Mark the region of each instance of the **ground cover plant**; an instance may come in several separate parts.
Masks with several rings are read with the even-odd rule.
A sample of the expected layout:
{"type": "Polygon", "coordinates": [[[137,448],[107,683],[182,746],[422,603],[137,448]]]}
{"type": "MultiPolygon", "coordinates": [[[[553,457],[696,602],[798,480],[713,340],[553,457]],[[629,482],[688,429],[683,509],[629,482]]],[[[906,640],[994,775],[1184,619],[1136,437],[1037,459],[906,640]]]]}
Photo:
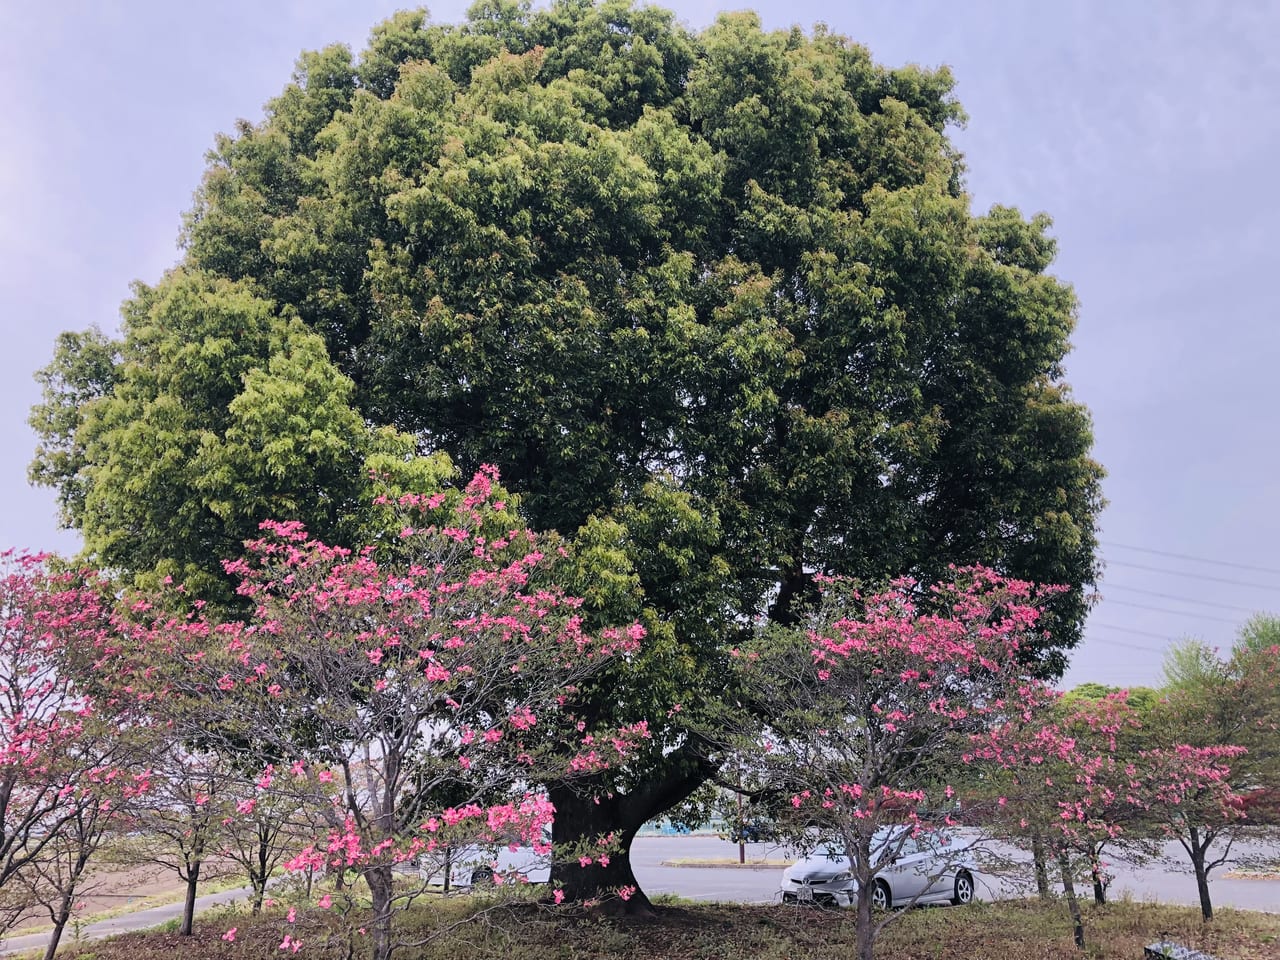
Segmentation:
{"type": "MultiPolygon", "coordinates": [[[[666,903],[658,918],[603,917],[589,910],[552,911],[532,903],[509,904],[401,956],[415,960],[587,960],[606,957],[627,960],[775,960],[800,957],[810,960],[845,960],[855,951],[857,923],[854,913],[797,907],[680,903],[666,903]]],[[[1081,956],[1062,908],[1034,900],[979,904],[963,909],[915,909],[883,933],[876,954],[884,960],[969,960],[1004,957],[1032,960],[1077,960],[1081,956]]],[[[197,923],[197,938],[184,940],[170,933],[137,934],[77,947],[66,955],[72,960],[213,960],[281,957],[285,932],[291,944],[301,937],[303,955],[331,960],[348,956],[349,944],[339,927],[312,913],[296,913],[294,923],[287,923],[290,908],[279,904],[260,918],[222,915],[197,923]],[[223,938],[230,924],[237,928],[233,942],[223,938]]],[[[1103,906],[1083,905],[1088,924],[1099,933],[1087,956],[1101,960],[1134,960],[1145,944],[1167,938],[1230,960],[1274,960],[1280,950],[1280,915],[1220,909],[1212,924],[1203,924],[1198,909],[1121,901],[1103,906]]],[[[431,913],[443,925],[466,918],[477,906],[467,897],[452,901],[452,914],[431,913]]]]}

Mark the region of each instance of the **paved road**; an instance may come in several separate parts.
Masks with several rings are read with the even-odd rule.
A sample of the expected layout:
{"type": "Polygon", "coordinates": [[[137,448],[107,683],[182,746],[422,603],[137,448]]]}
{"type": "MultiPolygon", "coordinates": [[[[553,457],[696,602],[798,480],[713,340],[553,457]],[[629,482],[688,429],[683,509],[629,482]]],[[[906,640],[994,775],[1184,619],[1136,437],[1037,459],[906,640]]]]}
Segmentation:
{"type": "MultiPolygon", "coordinates": [[[[648,895],[671,893],[702,901],[769,903],[777,898],[781,868],[749,869],[664,866],[664,861],[683,859],[737,859],[738,845],[705,836],[643,837],[633,842],[632,859],[637,878],[648,895]]],[[[1114,899],[1127,893],[1137,899],[1194,905],[1199,904],[1193,875],[1161,865],[1142,868],[1116,863],[1111,870],[1117,876],[1109,892],[1114,899]]],[[[1211,881],[1214,906],[1280,912],[1280,880],[1232,880],[1219,878],[1211,881]]],[[[181,915],[181,903],[140,911],[89,925],[82,932],[83,939],[95,939],[160,925],[181,915]]],[[[0,955],[44,949],[48,934],[33,934],[0,941],[0,955]]],[[[788,860],[795,858],[788,850],[769,844],[747,844],[747,861],[788,860]]],[[[198,898],[197,906],[200,911],[249,896],[247,887],[198,898]]],[[[1003,885],[980,886],[979,895],[988,900],[1013,894],[1003,885]]],[[[1179,848],[1171,844],[1166,852],[1172,857],[1179,848]]],[[[68,930],[63,941],[69,944],[71,935],[68,930]]]]}
{"type": "MultiPolygon", "coordinates": [[[[776,899],[781,869],[753,870],[676,867],[662,866],[663,860],[684,859],[737,859],[737,846],[711,837],[641,837],[633,843],[632,858],[636,875],[647,894],[674,893],[697,900],[760,903],[776,899]]],[[[1128,894],[1137,900],[1151,900],[1188,905],[1199,905],[1194,876],[1167,864],[1139,867],[1116,862],[1110,870],[1116,877],[1108,893],[1113,900],[1128,894]]],[[[1280,912],[1280,880],[1233,880],[1221,878],[1221,872],[1211,876],[1211,894],[1215,906],[1280,912]]],[[[786,850],[768,844],[747,844],[747,860],[787,859],[791,856],[786,850]]],[[[1014,895],[1011,887],[994,882],[978,892],[985,900],[1014,895]]],[[[1165,849],[1176,865],[1185,855],[1175,843],[1165,849]]],[[[1091,888],[1081,893],[1091,897],[1091,888]]]]}
{"type": "MultiPolygon", "coordinates": [[[[83,940],[100,939],[131,931],[142,930],[157,926],[181,916],[183,904],[175,903],[138,911],[87,925],[80,931],[83,940]]],[[[48,936],[47,932],[11,937],[0,941],[0,955],[38,950],[43,951],[47,944],[48,936]]],[[[198,912],[248,897],[251,891],[246,887],[198,897],[196,903],[198,912]]],[[[69,925],[63,935],[59,950],[72,943],[73,934],[69,925]]]]}

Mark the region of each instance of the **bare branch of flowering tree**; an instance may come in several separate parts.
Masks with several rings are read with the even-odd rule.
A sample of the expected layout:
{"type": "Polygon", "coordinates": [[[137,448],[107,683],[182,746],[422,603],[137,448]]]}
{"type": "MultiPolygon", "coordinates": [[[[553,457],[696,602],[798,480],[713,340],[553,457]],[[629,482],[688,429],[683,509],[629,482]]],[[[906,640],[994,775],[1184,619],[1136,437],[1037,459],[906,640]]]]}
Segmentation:
{"type": "Polygon", "coordinates": [[[236,770],[225,757],[215,752],[190,748],[165,730],[151,751],[148,790],[132,804],[131,821],[133,837],[123,846],[119,856],[126,862],[153,864],[176,875],[185,886],[184,903],[178,934],[192,936],[196,900],[200,883],[223,878],[232,872],[219,856],[226,827],[224,822],[237,814],[230,801],[236,770]]]}
{"type": "Polygon", "coordinates": [[[52,925],[45,949],[44,960],[53,960],[66,927],[83,905],[80,901],[93,887],[86,874],[91,861],[103,846],[108,843],[117,822],[117,809],[103,792],[83,792],[77,795],[74,815],[65,820],[61,828],[44,847],[40,857],[28,862],[17,875],[31,902],[39,906],[52,925]]]}

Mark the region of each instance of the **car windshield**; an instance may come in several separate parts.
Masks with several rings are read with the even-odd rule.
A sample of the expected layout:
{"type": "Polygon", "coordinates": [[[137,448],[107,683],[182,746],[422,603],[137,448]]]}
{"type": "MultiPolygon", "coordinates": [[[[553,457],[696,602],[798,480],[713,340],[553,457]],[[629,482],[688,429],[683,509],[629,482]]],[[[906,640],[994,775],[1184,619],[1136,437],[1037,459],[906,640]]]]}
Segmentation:
{"type": "MultiPolygon", "coordinates": [[[[949,838],[935,831],[922,831],[916,836],[910,835],[910,827],[886,828],[876,831],[871,840],[871,853],[876,860],[897,859],[922,853],[933,853],[946,852],[950,844],[949,838]]],[[[822,840],[816,848],[815,855],[833,859],[843,858],[848,859],[842,838],[822,840]]]]}

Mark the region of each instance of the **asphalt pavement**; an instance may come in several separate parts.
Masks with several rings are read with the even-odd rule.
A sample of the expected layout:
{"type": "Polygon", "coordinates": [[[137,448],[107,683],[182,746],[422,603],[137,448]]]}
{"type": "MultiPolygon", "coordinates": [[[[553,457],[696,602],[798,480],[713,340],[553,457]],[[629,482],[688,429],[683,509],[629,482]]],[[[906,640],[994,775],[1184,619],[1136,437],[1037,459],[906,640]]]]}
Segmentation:
{"type": "MultiPolygon", "coordinates": [[[[643,889],[649,894],[672,893],[695,900],[755,903],[767,903],[777,900],[781,870],[744,870],[734,867],[718,868],[664,866],[664,861],[691,859],[738,859],[738,845],[709,836],[641,837],[632,844],[632,866],[643,889]]],[[[1115,877],[1107,893],[1113,901],[1127,896],[1138,901],[1154,901],[1192,906],[1199,904],[1194,877],[1189,862],[1175,841],[1165,846],[1163,859],[1141,867],[1113,860],[1108,869],[1115,877]]],[[[1215,908],[1221,907],[1280,912],[1280,880],[1225,879],[1222,868],[1211,876],[1211,894],[1215,908]]],[[[979,881],[979,899],[998,899],[1022,895],[1013,884],[988,877],[979,881]]],[[[795,854],[783,847],[769,844],[746,844],[747,860],[795,860],[795,854]]],[[[1092,888],[1077,892],[1091,898],[1092,888]]]]}
{"type": "MultiPolygon", "coordinates": [[[[85,925],[80,932],[81,940],[101,939],[128,932],[143,930],[158,926],[181,916],[183,907],[181,901],[171,904],[156,906],[85,925]]],[[[20,953],[36,950],[44,951],[48,941],[49,931],[40,933],[12,936],[0,941],[0,955],[20,953]]],[[[197,912],[243,899],[247,899],[251,889],[245,887],[199,897],[196,901],[197,912]]],[[[60,941],[60,952],[73,942],[73,930],[69,924],[60,941]]]]}

